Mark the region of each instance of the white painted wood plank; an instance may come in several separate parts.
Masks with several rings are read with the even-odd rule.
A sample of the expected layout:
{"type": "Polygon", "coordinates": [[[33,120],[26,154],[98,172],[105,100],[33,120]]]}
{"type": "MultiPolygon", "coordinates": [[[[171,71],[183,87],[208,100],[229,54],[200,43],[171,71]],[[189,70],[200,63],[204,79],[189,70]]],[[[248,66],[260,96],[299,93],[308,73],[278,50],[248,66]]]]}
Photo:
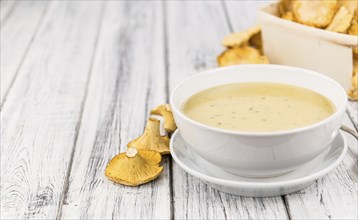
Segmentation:
{"type": "Polygon", "coordinates": [[[229,1],[231,0],[223,2],[226,9],[228,17],[229,22],[233,30],[231,31],[235,32],[239,32],[252,26],[257,24],[257,13],[260,8],[271,3],[272,2],[276,2],[275,0],[255,1],[229,1]]]}
{"type": "MultiPolygon", "coordinates": [[[[211,68],[216,66],[216,57],[223,49],[220,45],[220,39],[230,32],[223,12],[221,3],[215,1],[205,2],[191,1],[189,2],[167,2],[167,13],[166,26],[168,31],[167,36],[168,40],[169,78],[170,91],[182,80],[194,73],[211,68]]],[[[173,172],[174,216],[178,219],[287,219],[285,207],[281,197],[253,199],[235,196],[219,192],[210,188],[196,178],[189,175],[184,171],[175,163],[173,163],[173,172]]]]}
{"type": "Polygon", "coordinates": [[[53,219],[57,216],[60,203],[62,202],[64,185],[66,181],[68,168],[82,110],[82,103],[84,99],[97,37],[101,11],[101,2],[63,2],[55,1],[50,5],[31,48],[26,57],[1,113],[1,200],[0,219],[53,219]]]}
{"type": "MultiPolygon", "coordinates": [[[[314,184],[304,190],[297,193],[285,196],[286,201],[289,209],[290,217],[293,219],[356,219],[358,210],[357,205],[358,202],[357,197],[357,181],[353,175],[347,171],[346,163],[353,163],[345,158],[345,162],[340,164],[335,170],[319,180],[314,184]]],[[[352,165],[357,166],[354,162],[352,165]]],[[[350,155],[346,156],[350,158],[350,155]]]]}
{"type": "Polygon", "coordinates": [[[38,26],[44,13],[47,3],[46,1],[38,1],[34,2],[28,1],[18,2],[12,12],[7,18],[7,22],[1,25],[0,49],[0,55],[1,89],[1,97],[0,103],[2,103],[12,83],[16,76],[16,74],[28,50],[35,35],[38,26]]]}
{"type": "Polygon", "coordinates": [[[0,1],[0,24],[3,25],[6,19],[15,7],[16,3],[16,1],[2,1],[4,0],[0,1]]]}
{"type": "MultiPolygon", "coordinates": [[[[358,201],[357,197],[358,181],[357,183],[358,178],[357,153],[358,144],[357,140],[350,135],[345,133],[343,133],[347,141],[349,148],[347,155],[341,164],[333,171],[321,179],[320,179],[313,185],[304,190],[297,193],[285,196],[286,204],[288,204],[289,211],[291,219],[354,219],[357,217],[358,209],[357,205],[358,201]]],[[[343,123],[349,127],[355,129],[347,114],[343,123]]]]}
{"type": "Polygon", "coordinates": [[[159,179],[147,184],[137,187],[128,187],[113,183],[104,176],[104,170],[109,160],[121,151],[126,150],[126,145],[129,141],[142,134],[149,110],[159,104],[165,103],[167,96],[165,92],[165,71],[162,6],[161,2],[134,2],[121,1],[117,2],[108,2],[104,15],[98,47],[83,116],[71,172],[69,190],[63,206],[62,219],[169,219],[171,215],[171,202],[168,157],[162,164],[165,168],[159,179]]]}

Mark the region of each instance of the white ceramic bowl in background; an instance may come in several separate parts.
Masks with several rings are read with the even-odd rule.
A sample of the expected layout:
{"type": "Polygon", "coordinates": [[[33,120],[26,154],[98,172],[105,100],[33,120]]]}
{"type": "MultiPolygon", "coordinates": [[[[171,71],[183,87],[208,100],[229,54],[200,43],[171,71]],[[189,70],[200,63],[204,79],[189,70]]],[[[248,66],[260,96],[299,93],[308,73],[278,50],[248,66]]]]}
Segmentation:
{"type": "Polygon", "coordinates": [[[185,140],[197,154],[215,165],[233,174],[252,177],[268,177],[286,173],[312,160],[326,149],[337,134],[340,127],[346,110],[347,98],[344,89],[335,81],[323,75],[312,71],[294,67],[275,65],[245,65],[233,66],[215,69],[191,76],[179,84],[174,90],[170,98],[170,102],[178,129],[185,140]],[[312,90],[321,94],[330,99],[337,109],[335,113],[326,119],[314,124],[304,127],[290,130],[270,132],[248,132],[232,131],[208,126],[190,119],[181,112],[182,105],[191,96],[198,92],[214,86],[238,82],[271,82],[289,84],[312,90]]]}

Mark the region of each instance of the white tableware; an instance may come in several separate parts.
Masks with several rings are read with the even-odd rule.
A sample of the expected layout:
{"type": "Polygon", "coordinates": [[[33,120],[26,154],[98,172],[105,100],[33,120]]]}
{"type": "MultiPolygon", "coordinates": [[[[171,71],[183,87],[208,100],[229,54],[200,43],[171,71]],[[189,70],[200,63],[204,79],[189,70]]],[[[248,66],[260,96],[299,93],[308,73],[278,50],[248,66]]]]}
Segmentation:
{"type": "Polygon", "coordinates": [[[346,92],[337,82],[321,74],[300,68],[276,65],[259,65],[241,65],[215,69],[191,76],[178,85],[171,95],[170,101],[176,124],[184,139],[189,143],[192,150],[211,163],[229,172],[243,176],[254,177],[267,177],[286,173],[310,161],[327,149],[329,145],[338,133],[346,110],[347,101],[346,92]],[[234,82],[273,82],[293,85],[309,89],[319,93],[330,99],[337,109],[335,113],[326,119],[314,124],[300,128],[290,130],[271,132],[244,132],[221,129],[205,125],[190,119],[181,112],[181,107],[185,101],[195,93],[211,87],[234,82]]]}
{"type": "Polygon", "coordinates": [[[272,4],[259,10],[258,15],[258,19],[262,29],[262,36],[265,55],[269,57],[270,63],[287,65],[310,69],[326,75],[332,78],[338,82],[348,91],[351,86],[351,81],[353,69],[353,58],[352,47],[358,47],[358,41],[357,36],[333,32],[322,29],[312,27],[295,22],[288,21],[277,16],[277,4],[272,4]]]}
{"type": "Polygon", "coordinates": [[[347,151],[347,146],[343,136],[340,132],[331,144],[317,157],[315,159],[291,172],[277,177],[265,178],[247,178],[234,175],[227,172],[208,162],[192,151],[178,131],[177,131],[172,135],[170,146],[171,154],[176,163],[188,173],[204,181],[207,185],[225,193],[250,197],[267,197],[284,195],[298,191],[308,186],[321,177],[322,177],[339,165],[345,156],[347,151]]]}

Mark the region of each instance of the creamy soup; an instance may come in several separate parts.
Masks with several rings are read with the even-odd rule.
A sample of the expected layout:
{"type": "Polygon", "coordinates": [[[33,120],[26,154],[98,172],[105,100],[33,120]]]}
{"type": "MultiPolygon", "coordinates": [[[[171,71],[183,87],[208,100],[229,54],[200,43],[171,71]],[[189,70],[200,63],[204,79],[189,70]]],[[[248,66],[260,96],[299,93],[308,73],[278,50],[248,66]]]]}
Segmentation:
{"type": "Polygon", "coordinates": [[[265,132],[292,129],[301,127],[316,123],[332,115],[335,111],[335,106],[325,97],[313,91],[299,87],[284,84],[270,83],[253,83],[241,83],[227,84],[207,89],[196,94],[189,98],[182,106],[182,112],[190,118],[198,122],[215,127],[232,130],[242,131],[265,132]]]}

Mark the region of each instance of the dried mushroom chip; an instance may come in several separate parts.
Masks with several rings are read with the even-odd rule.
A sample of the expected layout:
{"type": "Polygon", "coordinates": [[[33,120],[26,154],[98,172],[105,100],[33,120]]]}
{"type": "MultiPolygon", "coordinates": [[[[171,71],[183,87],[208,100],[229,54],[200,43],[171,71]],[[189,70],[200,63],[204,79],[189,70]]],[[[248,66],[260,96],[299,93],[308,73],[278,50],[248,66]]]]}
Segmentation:
{"type": "Polygon", "coordinates": [[[348,30],[348,34],[353,35],[354,35],[358,36],[358,10],[356,10],[353,18],[351,22],[351,25],[348,30]]]}
{"type": "Polygon", "coordinates": [[[280,3],[285,11],[292,11],[292,4],[294,0],[281,0],[280,3]]]}
{"type": "Polygon", "coordinates": [[[263,53],[263,45],[262,41],[261,32],[260,32],[256,34],[255,34],[250,38],[249,42],[250,46],[252,46],[259,50],[262,55],[263,53]]]}
{"type": "Polygon", "coordinates": [[[287,11],[289,12],[286,12],[280,17],[286,20],[293,21],[295,21],[296,20],[292,11],[287,11]]]}
{"type": "Polygon", "coordinates": [[[105,171],[105,175],[111,180],[117,183],[129,186],[137,186],[148,182],[157,178],[163,170],[163,167],[158,165],[161,161],[161,155],[155,151],[147,150],[138,150],[134,148],[128,148],[127,152],[121,153],[112,158],[108,164],[105,171]]]}
{"type": "Polygon", "coordinates": [[[327,30],[335,32],[344,33],[345,33],[350,26],[352,18],[353,18],[353,13],[352,13],[345,8],[345,6],[341,6],[340,8],[334,17],[332,21],[326,29],[327,30]]]}
{"type": "Polygon", "coordinates": [[[350,91],[348,93],[349,98],[352,100],[358,100],[358,58],[354,58],[353,61],[353,75],[351,81],[352,79],[352,85],[350,91]]]}
{"type": "Polygon", "coordinates": [[[283,16],[286,12],[291,11],[292,11],[292,4],[293,0],[282,0],[277,4],[279,16],[283,16]]]}
{"type": "Polygon", "coordinates": [[[358,36],[358,23],[357,21],[353,21],[355,22],[352,22],[350,28],[348,30],[348,34],[353,35],[354,35],[358,36]]]}
{"type": "Polygon", "coordinates": [[[172,112],[171,107],[169,104],[162,104],[164,105],[160,105],[153,109],[152,109],[150,113],[154,115],[159,115],[163,117],[164,119],[164,128],[167,132],[171,133],[175,131],[176,130],[176,126],[172,112]]]}
{"type": "Polygon", "coordinates": [[[229,48],[234,47],[238,47],[243,45],[247,45],[248,42],[252,36],[260,32],[261,30],[259,26],[255,26],[238,33],[233,33],[224,37],[222,41],[222,45],[229,48]]]}
{"type": "Polygon", "coordinates": [[[285,8],[284,7],[281,3],[280,1],[277,5],[277,10],[278,16],[282,17],[286,12],[285,8]]]}
{"type": "Polygon", "coordinates": [[[358,99],[358,74],[356,74],[352,76],[352,86],[349,92],[348,93],[349,99],[357,101],[358,99]]]}
{"type": "Polygon", "coordinates": [[[353,75],[358,75],[358,57],[354,56],[353,63],[353,75]]]}
{"type": "Polygon", "coordinates": [[[153,118],[149,118],[147,122],[147,124],[145,128],[144,134],[134,140],[130,141],[127,145],[128,147],[132,147],[138,149],[144,149],[153,150],[158,152],[163,155],[165,154],[169,154],[170,153],[169,146],[169,139],[166,135],[164,137],[160,135],[160,121],[157,119],[153,118]]]}
{"type": "Polygon", "coordinates": [[[298,22],[306,25],[315,27],[324,28],[328,26],[331,22],[335,14],[337,6],[337,0],[298,0],[293,2],[292,8],[294,15],[298,22]]]}
{"type": "Polygon", "coordinates": [[[344,6],[349,12],[354,13],[358,8],[358,1],[356,0],[339,0],[337,2],[339,7],[340,6],[344,6]]]}
{"type": "Polygon", "coordinates": [[[266,56],[261,56],[260,51],[252,47],[247,46],[243,47],[237,48],[232,48],[228,49],[221,54],[219,56],[217,60],[220,67],[221,66],[225,66],[241,64],[265,64],[269,63],[269,62],[266,56]]]}
{"type": "Polygon", "coordinates": [[[358,63],[358,45],[357,47],[353,47],[352,49],[353,53],[353,58],[357,60],[358,63]]]}

